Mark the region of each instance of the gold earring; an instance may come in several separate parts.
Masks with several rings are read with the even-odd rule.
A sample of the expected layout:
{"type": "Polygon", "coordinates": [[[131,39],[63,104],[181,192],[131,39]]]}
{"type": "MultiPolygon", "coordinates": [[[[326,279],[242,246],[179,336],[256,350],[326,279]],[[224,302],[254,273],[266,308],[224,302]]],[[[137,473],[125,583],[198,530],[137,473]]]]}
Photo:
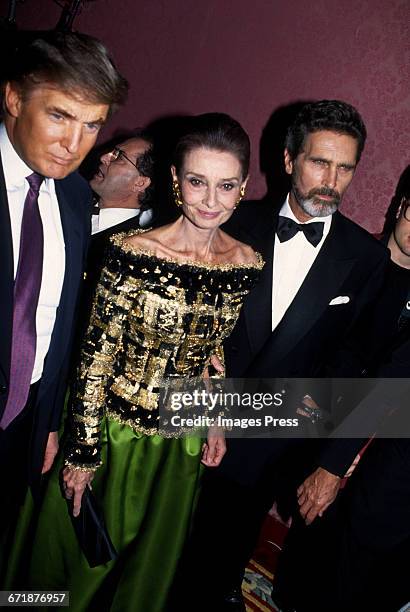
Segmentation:
{"type": "Polygon", "coordinates": [[[178,181],[175,178],[173,181],[173,187],[172,185],[174,200],[177,207],[182,207],[183,205],[182,197],[178,181]]]}
{"type": "Polygon", "coordinates": [[[234,208],[238,208],[237,207],[245,195],[245,186],[241,186],[240,191],[240,195],[238,199],[234,208]]]}

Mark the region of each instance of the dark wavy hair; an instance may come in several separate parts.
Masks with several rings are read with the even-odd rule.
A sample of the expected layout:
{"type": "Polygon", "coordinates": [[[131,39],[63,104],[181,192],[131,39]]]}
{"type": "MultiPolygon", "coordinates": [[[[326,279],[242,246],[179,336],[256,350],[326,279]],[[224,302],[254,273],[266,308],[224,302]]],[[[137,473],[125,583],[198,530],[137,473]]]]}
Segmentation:
{"type": "Polygon", "coordinates": [[[239,123],[234,119],[228,115],[223,113],[207,113],[189,119],[184,135],[177,141],[173,159],[177,174],[179,175],[183,166],[186,155],[191,151],[197,148],[204,148],[233,154],[240,162],[243,180],[247,177],[249,171],[250,155],[250,141],[248,135],[239,123]]]}
{"type": "Polygon", "coordinates": [[[398,220],[397,215],[403,199],[410,200],[410,165],[408,165],[402,173],[396,187],[395,193],[386,212],[384,225],[382,235],[388,239],[398,220]]]}
{"type": "Polygon", "coordinates": [[[288,130],[285,141],[285,145],[292,159],[295,159],[302,149],[307,135],[318,131],[327,130],[338,133],[352,136],[357,142],[357,153],[356,162],[359,162],[365,144],[367,133],[363,120],[357,110],[351,105],[345,102],[337,100],[323,100],[306,104],[297,115],[295,120],[288,130]]]}
{"type": "Polygon", "coordinates": [[[109,112],[112,113],[117,107],[125,102],[128,91],[128,83],[116,68],[105,47],[100,41],[88,35],[75,32],[48,31],[27,39],[23,39],[18,43],[12,56],[7,60],[3,76],[3,89],[6,82],[10,82],[19,88],[23,97],[27,97],[32,89],[44,83],[49,83],[58,87],[67,92],[84,96],[92,103],[109,105],[109,112]]]}

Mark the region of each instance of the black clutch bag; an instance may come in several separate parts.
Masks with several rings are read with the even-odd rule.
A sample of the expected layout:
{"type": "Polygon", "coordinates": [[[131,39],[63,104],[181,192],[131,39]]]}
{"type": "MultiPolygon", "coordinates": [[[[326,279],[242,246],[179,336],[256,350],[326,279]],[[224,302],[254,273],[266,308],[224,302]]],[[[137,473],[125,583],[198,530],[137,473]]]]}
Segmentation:
{"type": "Polygon", "coordinates": [[[78,517],[73,517],[72,513],[73,505],[73,500],[67,500],[70,515],[72,522],[80,547],[88,562],[90,567],[95,567],[117,558],[117,553],[112,543],[104,522],[103,513],[89,487],[86,487],[81,500],[81,509],[78,517]]]}

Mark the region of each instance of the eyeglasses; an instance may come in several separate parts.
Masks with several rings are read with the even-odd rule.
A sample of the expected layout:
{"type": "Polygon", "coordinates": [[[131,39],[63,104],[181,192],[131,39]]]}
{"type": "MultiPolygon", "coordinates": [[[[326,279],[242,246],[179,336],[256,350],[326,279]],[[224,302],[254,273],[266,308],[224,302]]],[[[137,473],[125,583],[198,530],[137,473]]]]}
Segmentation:
{"type": "Polygon", "coordinates": [[[408,221],[410,221],[410,200],[405,197],[403,197],[401,203],[401,211],[404,218],[408,221]]]}
{"type": "Polygon", "coordinates": [[[117,147],[113,147],[115,148],[110,152],[111,157],[111,161],[115,162],[116,161],[121,158],[123,158],[133,165],[138,171],[137,164],[133,162],[126,154],[123,150],[117,147]]]}

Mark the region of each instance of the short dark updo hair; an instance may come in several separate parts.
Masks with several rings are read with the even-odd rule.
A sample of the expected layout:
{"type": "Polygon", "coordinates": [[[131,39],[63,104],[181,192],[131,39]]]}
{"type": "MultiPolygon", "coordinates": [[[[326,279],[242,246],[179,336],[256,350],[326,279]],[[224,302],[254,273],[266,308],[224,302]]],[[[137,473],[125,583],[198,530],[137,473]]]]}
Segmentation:
{"type": "Polygon", "coordinates": [[[239,123],[234,119],[228,115],[223,113],[207,113],[191,118],[187,125],[187,129],[184,134],[178,141],[175,150],[173,160],[177,175],[179,175],[183,166],[186,155],[196,148],[205,148],[222,152],[229,152],[237,158],[241,165],[242,177],[244,179],[248,176],[250,159],[250,141],[248,135],[239,123]]]}
{"type": "Polygon", "coordinates": [[[367,134],[363,120],[357,110],[351,105],[345,102],[337,100],[323,100],[306,104],[297,115],[294,122],[289,128],[286,136],[285,145],[293,161],[302,150],[307,135],[318,131],[327,130],[338,133],[352,136],[357,142],[357,153],[356,162],[359,162],[365,143],[367,134]]]}

